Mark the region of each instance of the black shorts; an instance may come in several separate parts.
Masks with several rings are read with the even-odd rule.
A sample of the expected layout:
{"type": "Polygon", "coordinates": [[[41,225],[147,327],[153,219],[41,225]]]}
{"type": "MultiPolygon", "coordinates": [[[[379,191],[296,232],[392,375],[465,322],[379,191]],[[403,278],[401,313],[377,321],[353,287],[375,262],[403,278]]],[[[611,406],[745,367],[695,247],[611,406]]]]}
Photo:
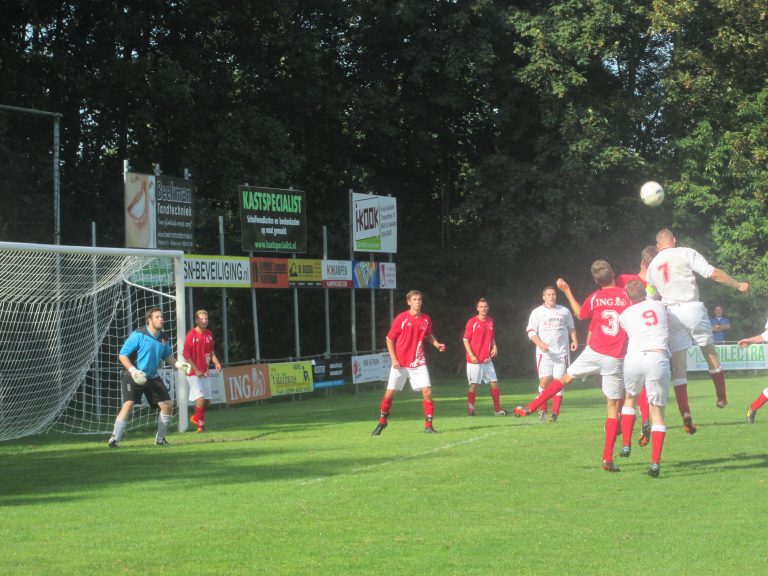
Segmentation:
{"type": "Polygon", "coordinates": [[[150,406],[155,406],[158,402],[171,400],[169,393],[163,381],[159,376],[147,377],[146,383],[142,385],[136,384],[128,371],[123,371],[121,382],[121,388],[123,396],[123,402],[130,401],[137,403],[141,402],[142,394],[146,397],[150,406]]]}

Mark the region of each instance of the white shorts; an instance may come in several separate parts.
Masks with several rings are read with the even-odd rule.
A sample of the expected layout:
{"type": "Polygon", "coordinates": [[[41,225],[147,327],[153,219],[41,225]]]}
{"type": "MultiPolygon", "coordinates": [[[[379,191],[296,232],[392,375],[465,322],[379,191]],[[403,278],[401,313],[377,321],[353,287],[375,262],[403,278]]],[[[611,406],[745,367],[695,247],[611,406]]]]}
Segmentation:
{"type": "Polygon", "coordinates": [[[548,352],[542,352],[536,347],[536,360],[538,375],[539,378],[547,377],[551,376],[557,379],[561,378],[565,373],[569,364],[569,353],[559,354],[555,354],[548,352]]]}
{"type": "Polygon", "coordinates": [[[699,302],[690,302],[681,304],[667,305],[669,315],[669,346],[672,353],[686,350],[694,345],[703,346],[714,344],[713,334],[707,311],[703,303],[699,302]]]}
{"type": "Polygon", "coordinates": [[[489,360],[483,363],[467,363],[467,377],[469,384],[479,384],[497,382],[497,377],[494,366],[491,360],[489,360]]]}
{"type": "Polygon", "coordinates": [[[406,381],[409,380],[412,390],[417,391],[422,389],[431,387],[430,379],[426,364],[413,368],[391,368],[387,388],[389,390],[402,390],[406,381]]]}
{"type": "Polygon", "coordinates": [[[585,379],[589,375],[601,374],[601,385],[603,393],[608,399],[619,400],[624,397],[625,393],[623,378],[623,359],[611,357],[594,351],[589,345],[584,350],[566,372],[573,378],[585,379]]]}
{"type": "Polygon", "coordinates": [[[634,396],[638,396],[644,386],[646,390],[649,403],[658,406],[665,406],[667,402],[670,382],[670,360],[665,352],[648,351],[627,354],[624,363],[624,379],[627,392],[634,396]]]}
{"type": "Polygon", "coordinates": [[[212,397],[212,390],[210,378],[208,375],[202,376],[187,375],[187,379],[189,386],[189,401],[195,401],[201,398],[210,400],[212,397]]]}

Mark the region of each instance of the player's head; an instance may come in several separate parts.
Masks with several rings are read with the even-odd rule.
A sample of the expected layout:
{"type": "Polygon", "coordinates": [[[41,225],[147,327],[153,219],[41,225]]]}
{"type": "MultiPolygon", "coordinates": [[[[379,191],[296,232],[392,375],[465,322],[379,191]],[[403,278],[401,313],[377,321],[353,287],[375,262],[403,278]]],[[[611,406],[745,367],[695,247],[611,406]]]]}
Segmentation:
{"type": "Polygon", "coordinates": [[[488,302],[485,298],[480,298],[477,303],[477,307],[476,308],[479,315],[483,317],[487,316],[490,308],[488,302]]]}
{"type": "Polygon", "coordinates": [[[676,240],[671,230],[665,228],[659,231],[656,236],[656,245],[658,249],[674,247],[676,243],[676,240]]]}
{"type": "Polygon", "coordinates": [[[557,301],[557,295],[556,290],[554,286],[548,285],[542,291],[542,299],[545,307],[551,308],[555,306],[557,301]]]}
{"type": "Polygon", "coordinates": [[[157,307],[150,307],[146,312],[145,317],[147,325],[151,328],[156,329],[160,329],[163,327],[164,321],[163,313],[161,309],[157,307]]]}
{"type": "Polygon", "coordinates": [[[641,253],[641,268],[647,269],[653,259],[658,253],[658,248],[654,245],[649,245],[644,248],[641,253]]]}
{"type": "Polygon", "coordinates": [[[406,295],[406,300],[411,310],[416,312],[420,311],[421,306],[423,297],[421,292],[417,290],[410,290],[406,295]]]}
{"type": "Polygon", "coordinates": [[[195,322],[198,327],[202,328],[206,328],[208,325],[208,313],[205,309],[200,309],[195,312],[195,322]]]}
{"type": "Polygon", "coordinates": [[[646,286],[642,281],[638,280],[632,280],[625,285],[625,290],[632,303],[636,303],[644,301],[646,298],[646,286]]]}
{"type": "Polygon", "coordinates": [[[598,285],[602,287],[606,287],[612,285],[614,281],[614,272],[610,264],[605,260],[595,260],[591,266],[591,271],[593,278],[598,285]]]}

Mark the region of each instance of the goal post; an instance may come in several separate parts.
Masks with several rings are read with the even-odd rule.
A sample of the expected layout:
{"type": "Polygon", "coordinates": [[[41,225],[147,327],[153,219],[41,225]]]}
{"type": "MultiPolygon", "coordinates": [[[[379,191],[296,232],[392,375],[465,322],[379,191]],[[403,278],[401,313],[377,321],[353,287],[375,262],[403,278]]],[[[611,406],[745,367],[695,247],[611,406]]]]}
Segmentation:
{"type": "MultiPolygon", "coordinates": [[[[109,434],[122,402],[120,380],[123,369],[118,360],[119,350],[131,332],[145,325],[145,310],[155,306],[163,310],[166,322],[163,330],[170,335],[174,355],[181,357],[186,329],[185,325],[184,254],[180,251],[104,248],[0,242],[0,402],[0,440],[8,440],[52,430],[65,433],[109,434]]],[[[163,368],[160,372],[176,403],[179,431],[187,430],[187,385],[185,375],[172,368],[163,368]]],[[[154,425],[157,412],[145,403],[134,407],[128,430],[154,425]]]]}

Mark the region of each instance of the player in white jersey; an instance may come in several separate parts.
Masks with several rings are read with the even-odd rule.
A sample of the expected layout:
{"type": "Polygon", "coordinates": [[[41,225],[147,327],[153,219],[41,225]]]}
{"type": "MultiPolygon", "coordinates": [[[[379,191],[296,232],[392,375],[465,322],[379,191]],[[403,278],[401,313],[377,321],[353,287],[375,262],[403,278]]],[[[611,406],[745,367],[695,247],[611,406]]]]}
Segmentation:
{"type": "Polygon", "coordinates": [[[623,445],[619,453],[620,457],[628,457],[631,452],[631,437],[635,419],[637,399],[642,390],[646,391],[652,425],[650,430],[651,444],[651,465],[648,470],[649,475],[655,477],[659,476],[661,452],[665,436],[666,428],[664,414],[667,401],[670,378],[670,369],[668,339],[668,314],[665,305],[658,301],[646,299],[646,286],[641,280],[631,280],[625,288],[632,304],[619,315],[619,323],[628,335],[628,347],[624,362],[624,380],[626,391],[626,398],[621,413],[622,441],[623,445]]]}
{"type": "Polygon", "coordinates": [[[663,229],[656,234],[656,241],[659,252],[648,267],[647,282],[654,286],[669,311],[670,337],[669,344],[672,355],[672,374],[675,394],[686,432],[693,435],[696,431],[688,404],[687,385],[687,367],[686,350],[695,344],[700,346],[709,368],[709,373],[715,385],[718,408],[727,406],[725,376],[717,356],[707,311],[700,299],[695,274],[729,286],[743,293],[748,292],[749,284],[735,280],[725,272],[710,265],[701,254],[690,248],[676,247],[676,239],[670,230],[663,229]]]}
{"type": "MultiPolygon", "coordinates": [[[[567,308],[557,304],[556,289],[552,286],[546,286],[542,292],[543,304],[533,310],[530,316],[527,328],[528,337],[536,346],[535,356],[539,382],[538,390],[540,394],[554,378],[560,379],[565,373],[570,361],[570,356],[569,352],[578,350],[578,339],[572,314],[567,308]]],[[[550,422],[556,422],[558,418],[562,400],[563,390],[552,398],[552,409],[550,422]]],[[[547,407],[546,401],[539,411],[541,422],[546,421],[547,407]]]]}
{"type": "MultiPolygon", "coordinates": [[[[757,397],[753,403],[748,406],[746,416],[746,420],[748,424],[754,424],[757,412],[768,400],[768,386],[762,390],[761,394],[757,397]]],[[[738,346],[743,348],[752,344],[759,344],[768,342],[768,322],[767,322],[763,333],[749,338],[738,340],[738,346]]]]}

